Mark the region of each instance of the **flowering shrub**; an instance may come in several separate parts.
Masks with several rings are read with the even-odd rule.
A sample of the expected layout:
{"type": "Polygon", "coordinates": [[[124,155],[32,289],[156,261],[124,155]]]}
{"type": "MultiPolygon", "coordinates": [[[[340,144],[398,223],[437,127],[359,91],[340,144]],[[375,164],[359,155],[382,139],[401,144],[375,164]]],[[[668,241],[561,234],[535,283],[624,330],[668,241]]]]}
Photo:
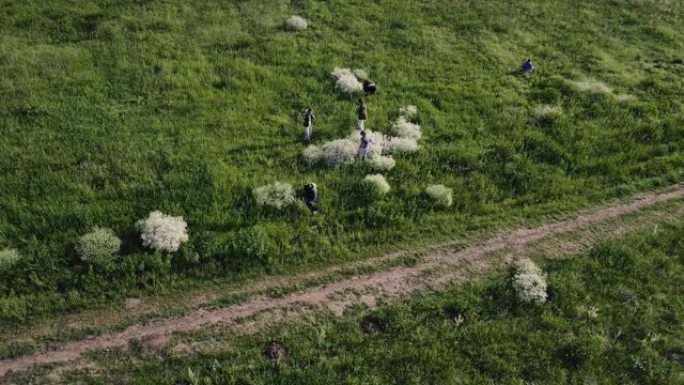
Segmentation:
{"type": "Polygon", "coordinates": [[[371,175],[367,175],[362,181],[369,189],[370,193],[376,198],[380,198],[386,195],[390,190],[390,186],[385,179],[383,175],[379,174],[373,174],[371,175]]]}
{"type": "Polygon", "coordinates": [[[360,93],[363,89],[363,85],[357,78],[352,71],[347,68],[340,68],[336,67],[332,73],[332,75],[336,80],[336,87],[340,92],[351,94],[356,93],[360,93]]]}
{"type": "Polygon", "coordinates": [[[148,217],[137,222],[138,229],[141,233],[141,237],[143,245],[150,248],[161,251],[174,252],[178,250],[182,243],[188,241],[187,229],[187,225],[182,217],[175,217],[164,214],[159,211],[152,211],[148,217]]]}
{"type": "Polygon", "coordinates": [[[412,105],[407,105],[409,106],[402,107],[399,111],[401,116],[406,118],[407,120],[412,118],[416,116],[418,111],[416,106],[412,105]]]}
{"type": "Polygon", "coordinates": [[[114,233],[111,229],[95,227],[91,232],[81,236],[76,247],[77,252],[82,261],[104,261],[110,258],[119,251],[121,245],[121,241],[114,233]]]}
{"type": "Polygon", "coordinates": [[[291,185],[287,183],[276,182],[274,183],[260,187],[253,190],[253,196],[257,204],[261,206],[270,206],[279,209],[292,204],[296,202],[295,194],[291,185]]]}
{"type": "Polygon", "coordinates": [[[321,159],[329,166],[338,167],[342,165],[350,164],[355,161],[358,150],[358,142],[350,138],[339,139],[328,142],[323,145],[321,159]]]}
{"type": "Polygon", "coordinates": [[[392,129],[392,133],[398,137],[403,138],[408,138],[418,140],[421,138],[421,126],[410,122],[406,119],[407,118],[402,116],[393,124],[392,129]]]}
{"type": "Polygon", "coordinates": [[[546,287],[547,289],[547,284],[541,269],[529,259],[523,259],[516,264],[516,273],[513,278],[512,285],[516,293],[519,300],[524,303],[536,303],[541,304],[545,302],[547,298],[546,287]]]}
{"type": "Polygon", "coordinates": [[[388,141],[383,152],[385,154],[409,154],[418,151],[418,145],[416,139],[406,138],[401,138],[395,137],[388,141]]]}
{"type": "Polygon", "coordinates": [[[308,26],[308,24],[307,20],[302,17],[295,15],[293,15],[286,20],[286,24],[288,28],[294,31],[301,31],[305,30],[308,26]]]}
{"type": "Polygon", "coordinates": [[[555,118],[562,116],[563,112],[561,107],[557,106],[545,105],[540,105],[535,108],[533,112],[535,116],[540,119],[555,118]]]}
{"type": "Polygon", "coordinates": [[[572,81],[568,81],[568,83],[572,89],[576,92],[597,95],[612,95],[613,91],[611,87],[604,83],[600,81],[593,80],[587,79],[588,80],[572,81]]]}
{"type": "Polygon", "coordinates": [[[323,153],[320,147],[314,145],[310,145],[304,149],[302,156],[304,161],[309,165],[315,164],[322,159],[323,153]]]}
{"type": "Polygon", "coordinates": [[[425,190],[426,195],[439,205],[447,207],[452,205],[453,201],[452,193],[452,189],[446,187],[442,185],[430,185],[425,190]]]}
{"type": "Polygon", "coordinates": [[[366,71],[362,69],[355,69],[354,68],[353,73],[359,80],[364,80],[369,79],[369,77],[366,71]]]}
{"type": "Polygon", "coordinates": [[[386,171],[392,169],[396,163],[394,159],[390,156],[374,155],[369,159],[369,163],[374,170],[381,171],[386,171]]]}
{"type": "Polygon", "coordinates": [[[0,269],[9,268],[15,265],[19,261],[21,257],[16,249],[5,249],[0,251],[0,269]]]}

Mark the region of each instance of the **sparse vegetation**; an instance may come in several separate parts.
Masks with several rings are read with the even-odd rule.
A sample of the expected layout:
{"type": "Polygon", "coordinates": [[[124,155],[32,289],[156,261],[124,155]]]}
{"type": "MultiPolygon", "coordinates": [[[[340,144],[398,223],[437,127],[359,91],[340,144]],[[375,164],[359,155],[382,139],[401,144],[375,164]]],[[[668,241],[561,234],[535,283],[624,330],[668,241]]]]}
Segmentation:
{"type": "Polygon", "coordinates": [[[438,205],[445,207],[450,207],[453,203],[453,190],[443,185],[429,185],[425,190],[426,195],[434,202],[438,205]]]}
{"type": "Polygon", "coordinates": [[[373,174],[371,175],[367,175],[363,178],[362,183],[366,186],[368,191],[372,197],[377,198],[381,198],[385,196],[391,189],[389,184],[386,180],[383,175],[379,174],[373,174]]]}
{"type": "Polygon", "coordinates": [[[276,182],[254,189],[253,194],[256,203],[261,206],[270,206],[279,209],[294,204],[296,201],[294,190],[292,186],[289,183],[276,182]]]}

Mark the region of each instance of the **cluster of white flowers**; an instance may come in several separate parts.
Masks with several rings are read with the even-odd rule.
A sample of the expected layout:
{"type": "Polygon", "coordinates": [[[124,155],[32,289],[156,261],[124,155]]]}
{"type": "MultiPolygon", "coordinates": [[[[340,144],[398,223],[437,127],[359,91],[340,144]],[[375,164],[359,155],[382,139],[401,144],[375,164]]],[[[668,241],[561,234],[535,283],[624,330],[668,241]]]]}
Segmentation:
{"type": "Polygon", "coordinates": [[[379,198],[384,196],[391,190],[390,186],[382,174],[372,174],[370,175],[366,175],[362,182],[371,188],[372,194],[379,198]]]}
{"type": "Polygon", "coordinates": [[[408,119],[404,116],[400,116],[397,120],[392,127],[392,133],[398,137],[402,138],[406,138],[418,140],[422,137],[421,126],[417,124],[408,121],[408,119]]]}
{"type": "Polygon", "coordinates": [[[369,163],[371,167],[375,170],[380,171],[387,171],[391,169],[396,165],[396,162],[391,156],[375,155],[370,158],[369,163]]]}
{"type": "Polygon", "coordinates": [[[396,154],[401,155],[413,153],[417,151],[419,147],[417,143],[416,139],[406,138],[393,137],[387,143],[384,149],[383,154],[396,154]]]}
{"type": "Polygon", "coordinates": [[[516,264],[516,273],[513,278],[512,285],[520,301],[526,303],[536,303],[541,304],[545,302],[547,298],[547,284],[545,278],[541,269],[529,259],[523,259],[516,264]]]}
{"type": "Polygon", "coordinates": [[[307,20],[300,16],[294,15],[293,15],[286,20],[286,24],[288,28],[294,31],[301,31],[305,30],[308,26],[308,24],[307,20]]]}
{"type": "Polygon", "coordinates": [[[357,79],[356,75],[348,68],[341,68],[335,67],[332,75],[336,81],[336,88],[341,92],[350,94],[359,93],[363,90],[363,86],[361,82],[357,79]]]}
{"type": "Polygon", "coordinates": [[[554,106],[543,104],[545,105],[540,105],[536,107],[533,112],[535,117],[539,119],[550,118],[556,118],[562,116],[563,112],[562,108],[559,106],[554,106]]]}
{"type": "Polygon", "coordinates": [[[4,249],[0,251],[0,269],[5,268],[9,268],[15,265],[19,261],[21,257],[16,249],[4,249]]]}
{"type": "Polygon", "coordinates": [[[399,111],[401,116],[406,118],[407,120],[413,118],[417,115],[418,110],[416,106],[412,105],[407,105],[409,106],[402,107],[399,111]]]}
{"type": "Polygon", "coordinates": [[[575,92],[591,94],[598,95],[613,95],[613,89],[609,86],[603,82],[590,79],[586,79],[584,80],[572,81],[568,81],[568,83],[575,92]]]}
{"type": "Polygon", "coordinates": [[[150,248],[161,251],[174,252],[178,250],[182,243],[188,241],[187,225],[182,217],[175,217],[164,214],[159,211],[152,211],[148,217],[137,222],[137,226],[141,233],[141,237],[143,245],[150,248]]]}
{"type": "Polygon", "coordinates": [[[344,139],[339,139],[327,142],[323,145],[320,159],[324,161],[327,166],[336,167],[353,163],[356,158],[358,150],[358,142],[350,138],[346,138],[344,139]]]}
{"type": "Polygon", "coordinates": [[[260,187],[253,190],[253,196],[257,204],[261,206],[270,206],[279,209],[292,204],[296,202],[295,194],[291,185],[287,183],[276,182],[271,184],[260,187]]]}
{"type": "Polygon", "coordinates": [[[438,204],[446,207],[451,206],[453,203],[452,189],[448,188],[443,185],[429,185],[425,190],[426,195],[438,204]]]}
{"type": "Polygon", "coordinates": [[[322,151],[320,147],[315,145],[308,145],[304,150],[302,154],[303,159],[306,164],[311,165],[316,163],[322,159],[322,151]]]}
{"type": "Polygon", "coordinates": [[[76,247],[77,252],[82,261],[102,261],[110,258],[119,251],[121,245],[121,241],[111,229],[95,227],[91,232],[81,236],[76,247]]]}

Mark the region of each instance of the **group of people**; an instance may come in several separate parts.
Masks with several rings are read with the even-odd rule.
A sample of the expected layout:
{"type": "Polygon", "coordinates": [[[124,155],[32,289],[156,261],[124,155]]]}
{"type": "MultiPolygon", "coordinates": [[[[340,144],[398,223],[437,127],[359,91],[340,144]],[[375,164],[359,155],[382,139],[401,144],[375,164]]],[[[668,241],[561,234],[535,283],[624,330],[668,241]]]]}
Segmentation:
{"type": "MultiPolygon", "coordinates": [[[[357,127],[360,132],[359,157],[362,161],[367,159],[369,147],[371,140],[367,136],[365,130],[365,122],[367,118],[367,108],[363,100],[359,97],[356,111],[357,115],[357,127]]],[[[315,204],[318,197],[317,184],[310,182],[304,185],[303,192],[304,202],[311,211],[315,213],[318,211],[315,204]]],[[[309,107],[304,112],[303,122],[304,130],[304,141],[308,144],[312,143],[313,128],[313,124],[315,117],[313,110],[309,107]]],[[[373,95],[376,91],[376,86],[374,82],[367,80],[363,82],[363,90],[368,95],[373,95]]]]}
{"type": "MultiPolygon", "coordinates": [[[[371,139],[367,137],[365,130],[365,122],[367,118],[367,108],[362,98],[360,98],[356,109],[357,117],[357,127],[360,132],[359,157],[362,161],[367,159],[369,147],[371,139]]],[[[304,185],[303,192],[304,202],[311,211],[315,213],[318,211],[314,203],[318,197],[317,184],[310,182],[304,185]]],[[[308,144],[312,142],[313,128],[313,124],[315,117],[312,108],[307,108],[304,113],[303,123],[304,129],[304,141],[308,144]]],[[[369,83],[364,82],[364,89],[368,95],[375,92],[375,84],[371,82],[369,83]]]]}
{"type": "MultiPolygon", "coordinates": [[[[356,110],[357,116],[357,127],[360,131],[361,139],[360,141],[359,154],[360,159],[365,160],[367,156],[367,152],[370,141],[366,136],[365,129],[365,122],[367,118],[367,108],[363,100],[364,99],[358,99],[358,105],[356,110]]],[[[315,118],[312,108],[307,108],[304,113],[303,123],[304,129],[304,139],[305,143],[310,144],[312,140],[313,130],[313,122],[315,118]]]]}

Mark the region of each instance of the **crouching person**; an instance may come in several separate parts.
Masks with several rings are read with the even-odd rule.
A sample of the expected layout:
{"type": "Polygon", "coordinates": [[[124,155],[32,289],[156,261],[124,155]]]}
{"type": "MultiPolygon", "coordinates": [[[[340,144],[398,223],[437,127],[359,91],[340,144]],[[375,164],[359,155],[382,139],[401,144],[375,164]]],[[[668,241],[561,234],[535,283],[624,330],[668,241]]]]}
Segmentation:
{"type": "Polygon", "coordinates": [[[303,190],[304,200],[307,207],[314,213],[318,211],[318,208],[314,205],[318,197],[317,189],[317,185],[312,182],[305,184],[303,190]]]}

